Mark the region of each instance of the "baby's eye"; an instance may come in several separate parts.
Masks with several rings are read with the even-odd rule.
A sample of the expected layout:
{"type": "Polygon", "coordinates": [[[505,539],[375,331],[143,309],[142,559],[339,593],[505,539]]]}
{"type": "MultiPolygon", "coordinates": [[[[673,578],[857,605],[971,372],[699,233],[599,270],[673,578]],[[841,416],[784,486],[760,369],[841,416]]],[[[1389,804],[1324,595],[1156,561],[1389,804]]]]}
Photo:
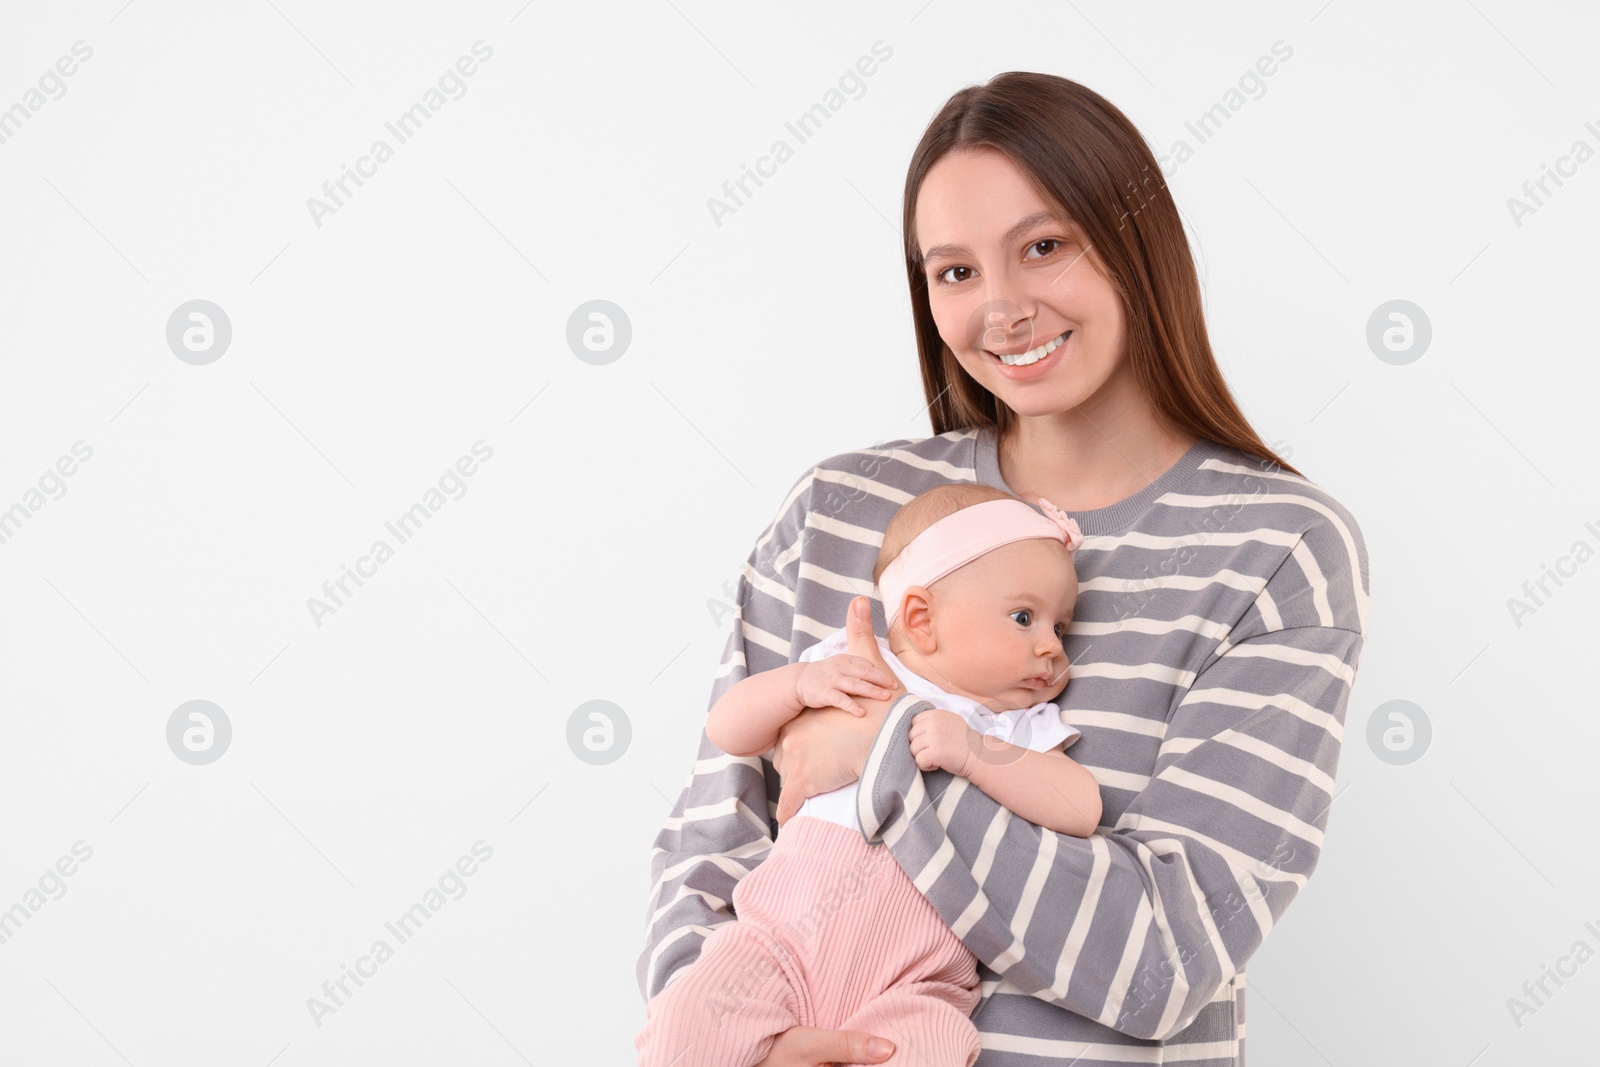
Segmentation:
{"type": "Polygon", "coordinates": [[[1055,632],[1058,638],[1064,645],[1067,638],[1068,629],[1066,625],[1058,623],[1055,628],[1055,632]]]}
{"type": "Polygon", "coordinates": [[[1024,627],[1031,625],[1032,617],[1030,609],[1019,609],[1011,613],[1011,617],[1024,627]]]}

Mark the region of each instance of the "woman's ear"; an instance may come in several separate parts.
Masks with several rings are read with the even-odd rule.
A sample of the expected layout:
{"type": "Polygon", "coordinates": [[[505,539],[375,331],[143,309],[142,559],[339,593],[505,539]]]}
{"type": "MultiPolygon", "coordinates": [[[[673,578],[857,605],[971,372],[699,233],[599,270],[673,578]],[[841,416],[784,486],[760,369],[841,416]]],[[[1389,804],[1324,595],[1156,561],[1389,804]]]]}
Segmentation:
{"type": "Polygon", "coordinates": [[[900,617],[898,621],[908,641],[924,656],[931,654],[937,649],[937,641],[933,632],[932,606],[933,596],[929,590],[919,584],[906,587],[900,617]]]}

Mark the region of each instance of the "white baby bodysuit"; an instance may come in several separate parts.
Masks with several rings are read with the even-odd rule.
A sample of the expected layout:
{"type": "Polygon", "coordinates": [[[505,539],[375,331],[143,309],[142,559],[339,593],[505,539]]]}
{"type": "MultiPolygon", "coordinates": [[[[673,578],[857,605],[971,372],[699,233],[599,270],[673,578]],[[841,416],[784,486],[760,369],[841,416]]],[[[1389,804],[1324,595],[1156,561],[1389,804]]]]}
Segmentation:
{"type": "MultiPolygon", "coordinates": [[[[876,640],[883,659],[909,692],[933,702],[938,708],[959,714],[974,730],[1034,751],[1044,751],[1075,742],[1082,732],[1061,721],[1059,706],[1046,700],[1028,708],[996,713],[971,698],[947,692],[908,668],[890,649],[886,640],[879,635],[876,640]]],[[[846,786],[806,798],[796,813],[826,820],[861,832],[857,805],[858,781],[846,786]]],[[[846,630],[840,629],[803,650],[798,659],[802,662],[814,662],[832,655],[849,653],[846,630]]]]}

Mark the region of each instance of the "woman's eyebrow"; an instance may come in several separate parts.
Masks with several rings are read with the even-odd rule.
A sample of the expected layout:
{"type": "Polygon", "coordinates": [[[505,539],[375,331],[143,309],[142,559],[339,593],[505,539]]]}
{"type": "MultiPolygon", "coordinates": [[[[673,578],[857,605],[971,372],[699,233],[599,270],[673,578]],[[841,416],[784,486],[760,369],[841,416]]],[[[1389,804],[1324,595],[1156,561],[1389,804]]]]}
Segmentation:
{"type": "MultiPolygon", "coordinates": [[[[1055,213],[1048,211],[1038,211],[1022,218],[1002,235],[1001,244],[1009,244],[1024,233],[1045,222],[1062,222],[1055,213]]],[[[923,252],[924,261],[942,257],[972,256],[972,252],[968,247],[958,244],[941,244],[923,252]]]]}

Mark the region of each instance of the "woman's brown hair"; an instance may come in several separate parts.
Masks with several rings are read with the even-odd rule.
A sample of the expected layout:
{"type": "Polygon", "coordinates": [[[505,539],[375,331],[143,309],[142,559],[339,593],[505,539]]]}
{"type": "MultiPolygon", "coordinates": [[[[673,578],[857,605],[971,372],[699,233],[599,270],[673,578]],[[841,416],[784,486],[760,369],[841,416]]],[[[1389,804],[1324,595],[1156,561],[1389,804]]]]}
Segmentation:
{"type": "Polygon", "coordinates": [[[1136,127],[1109,101],[1081,84],[1050,74],[1013,71],[956,92],[933,119],[913,154],[904,192],[905,253],[923,382],[934,434],[981,425],[1004,437],[1014,415],[962,369],[939,335],[930,307],[928,282],[914,223],[918,194],[930,167],[950,152],[986,146],[1003,152],[1082,232],[1122,296],[1128,328],[1128,356],[1135,379],[1159,415],[1175,427],[1301,474],[1263,442],[1239,409],[1219,369],[1205,327],[1199,281],[1179,213],[1154,156],[1136,127]]]}

